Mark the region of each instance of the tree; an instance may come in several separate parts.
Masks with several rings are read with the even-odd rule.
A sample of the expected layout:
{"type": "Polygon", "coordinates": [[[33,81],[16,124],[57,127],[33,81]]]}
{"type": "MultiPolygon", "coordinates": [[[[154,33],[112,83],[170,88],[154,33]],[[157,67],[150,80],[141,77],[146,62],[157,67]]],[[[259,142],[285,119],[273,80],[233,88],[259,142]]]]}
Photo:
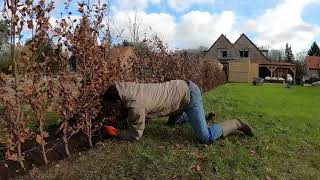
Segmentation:
{"type": "Polygon", "coordinates": [[[301,61],[302,63],[305,59],[307,55],[307,50],[302,50],[300,51],[295,53],[295,60],[297,61],[301,61]]]}
{"type": "Polygon", "coordinates": [[[284,51],[279,49],[272,49],[274,50],[270,50],[268,54],[268,58],[273,61],[283,61],[284,51]]]}
{"type": "Polygon", "coordinates": [[[8,41],[9,35],[9,28],[7,22],[3,20],[1,20],[0,23],[0,47],[2,47],[2,45],[8,41]]]}
{"type": "Polygon", "coordinates": [[[294,60],[294,56],[292,52],[291,45],[290,47],[288,43],[286,44],[285,53],[285,58],[284,58],[286,62],[292,63],[294,60]]]}
{"type": "Polygon", "coordinates": [[[316,42],[314,42],[308,52],[308,55],[311,56],[320,56],[320,49],[316,42]]]}
{"type": "Polygon", "coordinates": [[[130,42],[134,44],[135,45],[136,43],[137,45],[140,40],[142,34],[141,29],[142,22],[141,21],[139,18],[139,15],[137,9],[135,9],[133,20],[129,15],[128,17],[129,23],[128,21],[127,27],[129,31],[131,37],[130,38],[130,42]]]}

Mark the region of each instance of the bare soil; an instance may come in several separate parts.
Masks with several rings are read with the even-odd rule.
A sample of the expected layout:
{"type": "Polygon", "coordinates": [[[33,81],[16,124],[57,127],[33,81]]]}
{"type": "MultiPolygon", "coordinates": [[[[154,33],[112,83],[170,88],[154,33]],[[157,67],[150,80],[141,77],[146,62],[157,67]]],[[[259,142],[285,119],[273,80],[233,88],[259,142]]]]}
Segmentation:
{"type": "MultiPolygon", "coordinates": [[[[34,167],[39,167],[45,165],[42,154],[40,145],[36,143],[36,142],[33,138],[22,145],[22,151],[24,152],[25,158],[24,165],[25,163],[25,169],[21,169],[19,163],[14,161],[4,160],[5,148],[0,148],[0,153],[1,157],[0,164],[0,180],[4,180],[13,178],[19,175],[24,175],[30,170],[34,167]]],[[[65,151],[64,144],[62,138],[62,133],[58,132],[58,126],[56,125],[49,128],[49,132],[50,136],[49,138],[45,139],[47,143],[45,147],[47,151],[46,155],[49,162],[53,162],[67,158],[67,155],[65,151]]],[[[83,151],[89,150],[88,137],[84,133],[80,132],[71,137],[69,141],[69,150],[71,154],[77,153],[83,151]]],[[[107,136],[101,132],[102,133],[98,132],[96,136],[93,136],[92,141],[94,145],[101,140],[107,136]]]]}

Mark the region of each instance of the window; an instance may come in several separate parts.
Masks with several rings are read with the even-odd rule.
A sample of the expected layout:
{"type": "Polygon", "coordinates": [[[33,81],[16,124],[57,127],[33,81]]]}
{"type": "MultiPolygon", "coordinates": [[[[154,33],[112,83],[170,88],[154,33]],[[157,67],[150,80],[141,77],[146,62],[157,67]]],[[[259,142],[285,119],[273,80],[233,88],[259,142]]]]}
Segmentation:
{"type": "Polygon", "coordinates": [[[240,57],[243,58],[248,58],[249,56],[249,51],[247,50],[240,50],[240,57]]]}
{"type": "Polygon", "coordinates": [[[222,56],[224,58],[228,57],[227,52],[228,51],[223,50],[222,52],[221,50],[222,56]]]}

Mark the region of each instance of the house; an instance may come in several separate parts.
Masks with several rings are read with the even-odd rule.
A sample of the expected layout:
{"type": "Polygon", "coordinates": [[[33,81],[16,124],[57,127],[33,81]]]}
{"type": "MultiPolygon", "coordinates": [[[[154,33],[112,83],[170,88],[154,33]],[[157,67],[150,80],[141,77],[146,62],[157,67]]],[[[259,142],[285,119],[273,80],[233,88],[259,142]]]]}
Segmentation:
{"type": "Polygon", "coordinates": [[[241,35],[235,43],[231,43],[227,37],[222,34],[208,50],[204,57],[210,60],[217,60],[221,62],[224,66],[224,70],[226,74],[228,81],[233,82],[252,82],[253,79],[259,77],[264,78],[268,76],[270,77],[283,78],[288,74],[291,74],[295,78],[295,68],[294,64],[282,62],[274,62],[267,58],[268,50],[260,50],[245,34],[241,34],[241,35]]]}
{"type": "Polygon", "coordinates": [[[216,41],[209,49],[205,55],[205,58],[210,59],[215,59],[219,60],[222,64],[227,64],[231,61],[236,60],[247,58],[250,58],[252,62],[253,61],[269,61],[265,54],[268,51],[264,51],[265,55],[263,52],[259,50],[257,46],[244,34],[241,34],[241,35],[235,43],[231,43],[227,38],[225,35],[221,35],[216,41]]]}
{"type": "Polygon", "coordinates": [[[320,78],[320,57],[316,56],[307,56],[305,59],[305,63],[306,67],[307,75],[309,79],[312,78],[320,78]]]}

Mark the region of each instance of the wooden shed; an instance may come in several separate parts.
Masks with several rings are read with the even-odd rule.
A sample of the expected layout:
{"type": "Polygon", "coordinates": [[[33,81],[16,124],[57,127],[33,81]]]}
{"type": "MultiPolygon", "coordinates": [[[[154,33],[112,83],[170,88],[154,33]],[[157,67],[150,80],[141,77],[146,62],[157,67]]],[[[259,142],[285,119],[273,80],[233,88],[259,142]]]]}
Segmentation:
{"type": "Polygon", "coordinates": [[[259,65],[259,77],[264,78],[268,76],[271,77],[283,78],[286,79],[287,74],[291,74],[294,80],[296,77],[296,69],[294,64],[286,62],[265,61],[259,61],[257,62],[259,65]]]}
{"type": "Polygon", "coordinates": [[[229,62],[228,78],[229,82],[246,82],[251,83],[255,77],[256,78],[259,77],[259,66],[257,63],[253,62],[248,58],[246,59],[236,60],[229,62]]]}

